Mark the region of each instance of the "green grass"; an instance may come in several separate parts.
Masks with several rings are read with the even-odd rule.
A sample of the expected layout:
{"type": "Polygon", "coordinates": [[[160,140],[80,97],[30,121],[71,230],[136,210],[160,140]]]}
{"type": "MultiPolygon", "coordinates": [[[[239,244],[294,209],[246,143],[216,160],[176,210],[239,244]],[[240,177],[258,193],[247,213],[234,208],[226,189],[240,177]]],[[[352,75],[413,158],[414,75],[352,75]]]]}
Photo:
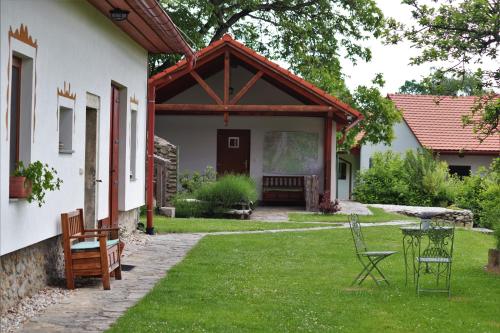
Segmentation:
{"type": "Polygon", "coordinates": [[[168,218],[161,216],[155,216],[154,221],[155,230],[159,233],[184,233],[207,232],[230,231],[254,231],[261,230],[284,229],[290,229],[328,226],[328,224],[324,225],[319,225],[299,223],[292,223],[286,222],[278,223],[274,223],[245,220],[215,219],[191,218],[168,218]]]}
{"type": "MultiPolygon", "coordinates": [[[[348,222],[349,215],[345,214],[340,214],[326,215],[322,214],[300,213],[289,213],[289,220],[292,222],[348,222]]],[[[380,208],[372,207],[368,206],[368,207],[374,215],[359,215],[360,222],[384,222],[398,220],[417,220],[416,218],[400,214],[395,213],[387,212],[380,208]]]]}
{"type": "MultiPolygon", "coordinates": [[[[464,230],[457,230],[452,283],[452,298],[439,294],[426,294],[416,297],[413,286],[404,287],[403,258],[401,252],[382,262],[381,267],[392,284],[387,287],[378,287],[371,281],[365,282],[362,287],[350,287],[351,281],[361,268],[355,257],[349,229],[338,229],[325,231],[251,235],[207,236],[193,249],[183,261],[169,272],[167,277],[160,281],[149,294],[122,316],[108,332],[496,332],[500,332],[500,277],[484,272],[483,267],[487,259],[487,250],[494,245],[493,237],[464,230]]],[[[366,240],[373,250],[401,250],[401,232],[395,227],[364,228],[366,240]]]]}

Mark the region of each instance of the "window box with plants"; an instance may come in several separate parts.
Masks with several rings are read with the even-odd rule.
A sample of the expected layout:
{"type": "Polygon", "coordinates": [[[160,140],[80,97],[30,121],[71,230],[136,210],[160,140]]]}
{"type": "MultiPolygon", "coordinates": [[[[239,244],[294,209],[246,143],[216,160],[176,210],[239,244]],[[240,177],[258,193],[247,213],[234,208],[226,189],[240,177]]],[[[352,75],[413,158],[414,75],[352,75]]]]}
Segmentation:
{"type": "Polygon", "coordinates": [[[50,191],[59,190],[62,180],[56,176],[58,171],[39,161],[36,161],[25,166],[23,162],[19,162],[15,171],[9,180],[9,198],[25,199],[29,202],[36,202],[40,208],[45,202],[45,198],[46,192],[50,191]]]}

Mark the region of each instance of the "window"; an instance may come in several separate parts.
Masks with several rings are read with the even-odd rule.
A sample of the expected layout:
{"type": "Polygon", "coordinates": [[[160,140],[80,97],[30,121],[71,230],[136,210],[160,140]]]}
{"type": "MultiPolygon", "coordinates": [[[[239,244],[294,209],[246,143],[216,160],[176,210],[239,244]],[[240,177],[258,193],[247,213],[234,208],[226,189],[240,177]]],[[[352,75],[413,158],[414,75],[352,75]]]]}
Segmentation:
{"type": "Polygon", "coordinates": [[[16,56],[12,57],[11,80],[10,84],[11,88],[10,103],[10,175],[14,172],[19,161],[19,148],[20,116],[20,105],[21,83],[21,74],[22,60],[16,56]]]}
{"type": "Polygon", "coordinates": [[[239,148],[239,137],[229,137],[228,140],[228,148],[232,148],[234,149],[239,148]]]}
{"type": "Polygon", "coordinates": [[[346,180],[347,168],[347,164],[343,162],[339,162],[339,174],[338,179],[342,180],[346,180]]]}
{"type": "Polygon", "coordinates": [[[65,106],[60,106],[59,109],[59,154],[70,154],[74,153],[72,144],[73,132],[73,109],[65,106]]]}
{"type": "Polygon", "coordinates": [[[130,148],[130,179],[135,181],[136,177],[137,152],[137,109],[131,109],[131,117],[130,148]]]}
{"type": "Polygon", "coordinates": [[[19,54],[16,51],[11,58],[11,67],[9,105],[9,155],[10,159],[9,166],[11,174],[15,169],[18,162],[22,161],[25,165],[30,163],[31,157],[32,129],[33,102],[34,84],[33,59],[19,54]]]}
{"type": "Polygon", "coordinates": [[[469,176],[471,171],[471,166],[464,166],[454,165],[450,165],[449,168],[449,173],[453,175],[453,174],[458,176],[461,178],[467,176],[469,176]]]}

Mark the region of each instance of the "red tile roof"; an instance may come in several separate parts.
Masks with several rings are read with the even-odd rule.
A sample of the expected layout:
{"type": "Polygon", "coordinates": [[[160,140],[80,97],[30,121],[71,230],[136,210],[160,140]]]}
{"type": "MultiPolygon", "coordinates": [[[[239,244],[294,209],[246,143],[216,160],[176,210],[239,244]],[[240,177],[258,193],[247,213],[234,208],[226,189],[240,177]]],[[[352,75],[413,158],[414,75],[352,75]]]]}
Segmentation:
{"type": "MultiPolygon", "coordinates": [[[[220,39],[212,43],[200,51],[196,52],[195,57],[196,61],[199,62],[223,48],[226,47],[239,51],[244,55],[259,63],[275,73],[286,79],[292,84],[296,85],[318,97],[328,105],[334,106],[341,110],[350,114],[360,121],[364,116],[358,111],[330,94],[280,66],[241,43],[235,40],[228,33],[220,39]]],[[[176,64],[155,75],[150,78],[150,83],[154,84],[160,84],[173,75],[183,70],[190,71],[189,65],[186,60],[181,60],[176,64]]]]}
{"type": "Polygon", "coordinates": [[[447,153],[456,152],[462,150],[467,153],[488,154],[500,154],[500,136],[496,135],[489,137],[481,143],[474,134],[470,126],[463,128],[461,119],[463,115],[470,114],[471,109],[475,103],[476,97],[472,96],[453,97],[447,96],[389,94],[388,96],[403,113],[404,119],[422,146],[426,147],[438,152],[447,153]]]}

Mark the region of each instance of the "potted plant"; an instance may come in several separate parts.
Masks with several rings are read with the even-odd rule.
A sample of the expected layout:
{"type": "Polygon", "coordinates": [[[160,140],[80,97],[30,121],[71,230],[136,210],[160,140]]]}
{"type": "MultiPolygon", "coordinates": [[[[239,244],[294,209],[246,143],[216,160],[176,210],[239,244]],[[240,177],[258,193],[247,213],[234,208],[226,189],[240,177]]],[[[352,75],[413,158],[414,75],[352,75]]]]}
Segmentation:
{"type": "Polygon", "coordinates": [[[26,198],[29,203],[36,201],[40,208],[45,202],[45,195],[47,191],[59,190],[62,180],[57,177],[57,172],[54,168],[50,168],[48,165],[38,161],[31,163],[26,166],[20,160],[14,173],[10,178],[10,182],[9,197],[14,198],[26,198]]]}
{"type": "Polygon", "coordinates": [[[488,265],[487,267],[488,271],[495,273],[500,274],[500,222],[495,226],[494,233],[494,237],[495,235],[497,246],[496,244],[496,249],[489,249],[488,254],[488,265]]]}

